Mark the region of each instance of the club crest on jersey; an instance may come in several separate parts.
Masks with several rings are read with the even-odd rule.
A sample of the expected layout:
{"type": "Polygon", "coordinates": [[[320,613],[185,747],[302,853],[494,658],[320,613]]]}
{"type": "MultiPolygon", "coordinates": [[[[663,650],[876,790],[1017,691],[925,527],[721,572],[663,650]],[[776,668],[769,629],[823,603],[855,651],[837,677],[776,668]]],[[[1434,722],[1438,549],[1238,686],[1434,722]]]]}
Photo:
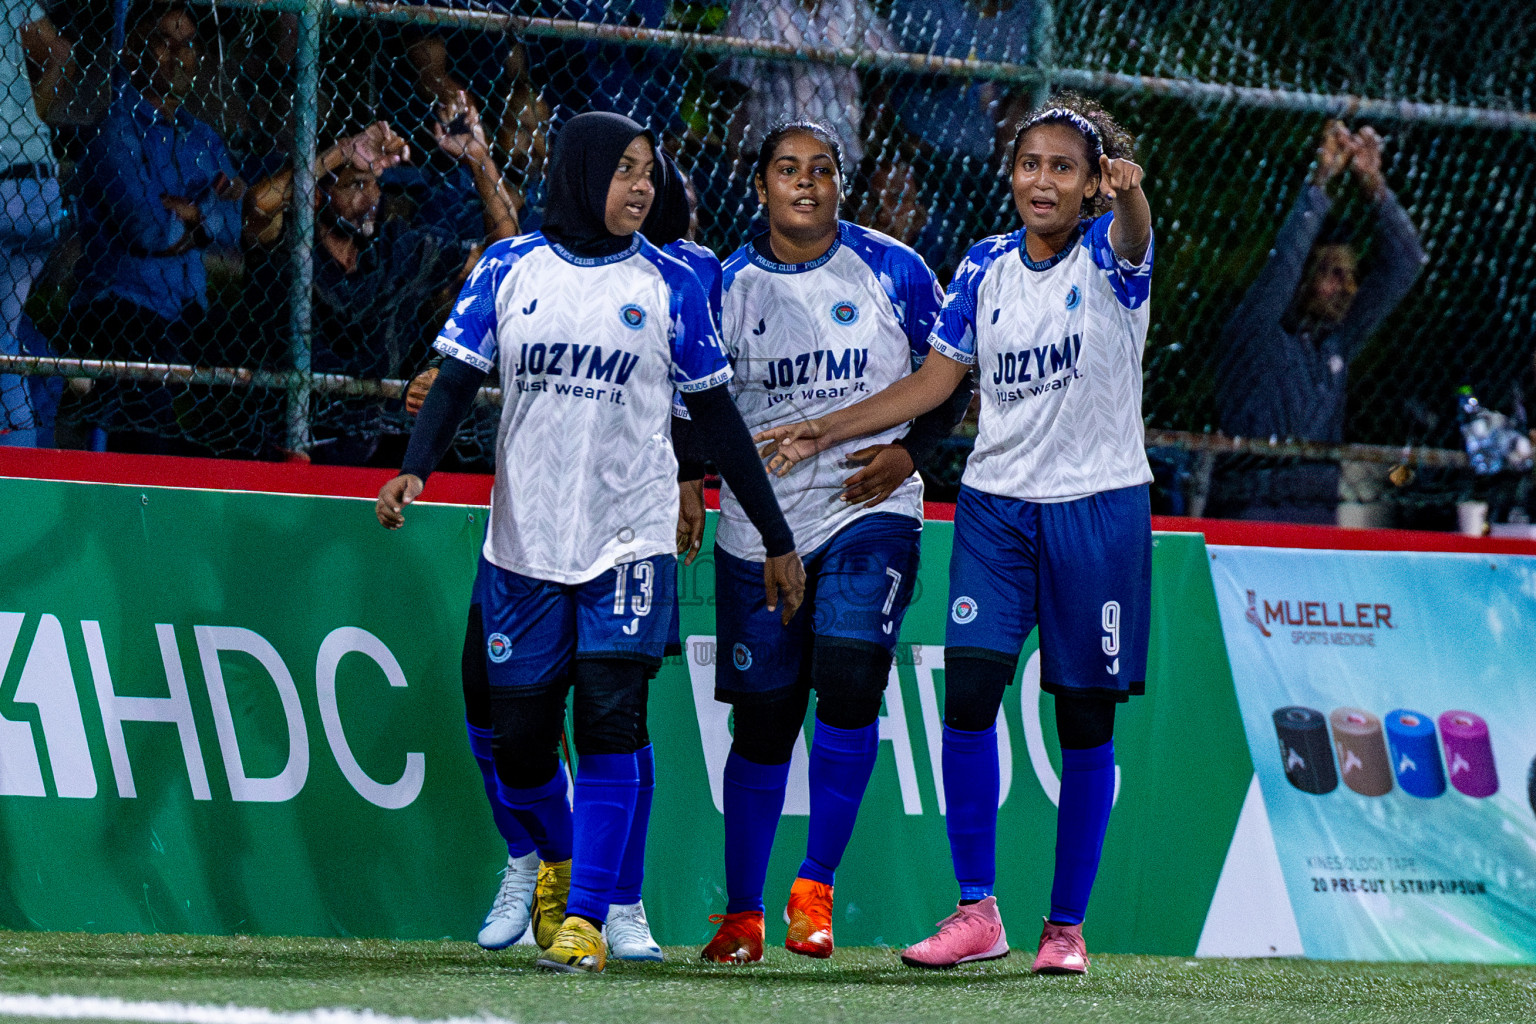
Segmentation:
{"type": "Polygon", "coordinates": [[[1067,294],[1065,301],[1065,306],[1067,310],[1073,310],[1080,304],[1081,296],[1078,286],[1073,285],[1067,294]]]}
{"type": "Polygon", "coordinates": [[[641,307],[634,304],[627,304],[619,310],[621,322],[627,327],[633,330],[640,330],[644,324],[647,312],[641,307]]]}
{"type": "Polygon", "coordinates": [[[859,316],[859,309],[853,302],[843,301],[833,305],[831,309],[831,315],[835,323],[845,326],[849,326],[856,322],[859,316]]]}
{"type": "Polygon", "coordinates": [[[973,598],[966,596],[956,597],[952,604],[951,617],[956,624],[964,625],[974,620],[978,614],[979,608],[977,603],[973,598]]]}
{"type": "Polygon", "coordinates": [[[487,642],[487,655],[492,662],[499,664],[506,662],[512,656],[512,645],[510,639],[505,635],[498,632],[490,635],[487,642]]]}
{"type": "Polygon", "coordinates": [[[732,650],[732,661],[736,669],[740,671],[746,671],[752,666],[753,660],[751,650],[744,643],[736,643],[732,650]]]}

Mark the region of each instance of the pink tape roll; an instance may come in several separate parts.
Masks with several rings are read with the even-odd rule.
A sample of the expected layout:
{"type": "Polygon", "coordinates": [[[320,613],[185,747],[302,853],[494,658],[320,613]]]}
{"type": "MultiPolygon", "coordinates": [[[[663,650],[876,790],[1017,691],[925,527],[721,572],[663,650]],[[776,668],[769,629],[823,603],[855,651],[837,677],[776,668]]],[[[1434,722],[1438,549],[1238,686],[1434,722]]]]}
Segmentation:
{"type": "Polygon", "coordinates": [[[1437,720],[1444,749],[1446,773],[1451,784],[1458,791],[1468,796],[1482,798],[1495,794],[1499,787],[1496,769],[1486,720],[1471,712],[1462,710],[1452,710],[1444,712],[1437,720]]]}

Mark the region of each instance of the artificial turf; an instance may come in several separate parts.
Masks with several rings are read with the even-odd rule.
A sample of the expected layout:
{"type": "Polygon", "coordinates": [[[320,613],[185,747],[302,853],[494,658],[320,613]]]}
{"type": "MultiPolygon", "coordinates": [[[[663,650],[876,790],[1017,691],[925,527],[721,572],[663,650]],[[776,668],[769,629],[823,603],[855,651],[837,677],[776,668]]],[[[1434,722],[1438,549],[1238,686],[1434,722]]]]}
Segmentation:
{"type": "Polygon", "coordinates": [[[600,976],[550,975],[534,970],[531,947],[491,954],[467,943],[287,938],[113,935],[0,932],[0,991],[263,1007],[282,1011],[345,1006],[425,1019],[488,1015],[524,1024],[548,1022],[795,1022],[801,1024],[907,1021],[1194,1022],[1490,1022],[1528,1024],[1536,1020],[1536,967],[1196,959],[1143,956],[1097,956],[1088,977],[1033,977],[1023,949],[1003,960],[944,973],[903,968],[893,951],[881,948],[840,949],[832,961],[810,961],[773,948],[761,964],[735,968],[703,965],[692,948],[669,948],[664,965],[614,963],[600,976]]]}

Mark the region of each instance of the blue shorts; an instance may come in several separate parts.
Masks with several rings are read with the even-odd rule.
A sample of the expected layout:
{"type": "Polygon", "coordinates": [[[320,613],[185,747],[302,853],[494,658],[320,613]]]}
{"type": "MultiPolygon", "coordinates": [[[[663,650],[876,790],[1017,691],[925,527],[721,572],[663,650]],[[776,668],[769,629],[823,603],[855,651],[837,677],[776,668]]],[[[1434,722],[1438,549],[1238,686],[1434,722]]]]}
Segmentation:
{"type": "Polygon", "coordinates": [[[852,522],[804,559],[807,581],[804,603],[788,627],[782,624],[779,611],[767,611],[763,580],[763,563],[744,561],[715,548],[717,645],[716,700],[726,701],[773,699],[796,686],[809,666],[812,639],[893,650],[913,591],[919,563],[921,524],[911,517],[892,513],[872,513],[852,522]]]}
{"type": "Polygon", "coordinates": [[[1041,687],[1048,692],[1106,696],[1120,701],[1144,692],[1150,619],[1151,528],[1148,486],[1143,485],[1104,492],[1068,502],[1042,503],[999,497],[962,486],[956,508],[953,552],[950,567],[950,612],[946,632],[946,655],[983,657],[1014,664],[1030,631],[1040,625],[1041,687]]]}
{"type": "Polygon", "coordinates": [[[486,646],[486,662],[490,686],[536,689],[561,683],[574,658],[618,658],[659,666],[675,619],[677,576],[675,556],[664,555],[621,565],[586,583],[570,585],[528,577],[494,566],[481,557],[472,601],[480,606],[486,646]]]}

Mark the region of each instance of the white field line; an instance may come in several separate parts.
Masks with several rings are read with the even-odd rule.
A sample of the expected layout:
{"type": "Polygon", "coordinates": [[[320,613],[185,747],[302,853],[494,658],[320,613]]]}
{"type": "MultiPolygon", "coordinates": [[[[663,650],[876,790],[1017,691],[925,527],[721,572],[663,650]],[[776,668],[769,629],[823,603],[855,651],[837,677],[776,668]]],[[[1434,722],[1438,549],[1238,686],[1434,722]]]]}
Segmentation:
{"type": "Polygon", "coordinates": [[[259,1007],[205,1005],[170,1002],[130,1001],[109,997],[86,997],[59,995],[0,994],[0,1017],[20,1017],[65,1020],[135,1021],[150,1024],[513,1024],[505,1019],[488,1016],[447,1018],[429,1021],[411,1017],[388,1016],[365,1009],[323,1008],[308,1011],[282,1012],[259,1007]]]}

